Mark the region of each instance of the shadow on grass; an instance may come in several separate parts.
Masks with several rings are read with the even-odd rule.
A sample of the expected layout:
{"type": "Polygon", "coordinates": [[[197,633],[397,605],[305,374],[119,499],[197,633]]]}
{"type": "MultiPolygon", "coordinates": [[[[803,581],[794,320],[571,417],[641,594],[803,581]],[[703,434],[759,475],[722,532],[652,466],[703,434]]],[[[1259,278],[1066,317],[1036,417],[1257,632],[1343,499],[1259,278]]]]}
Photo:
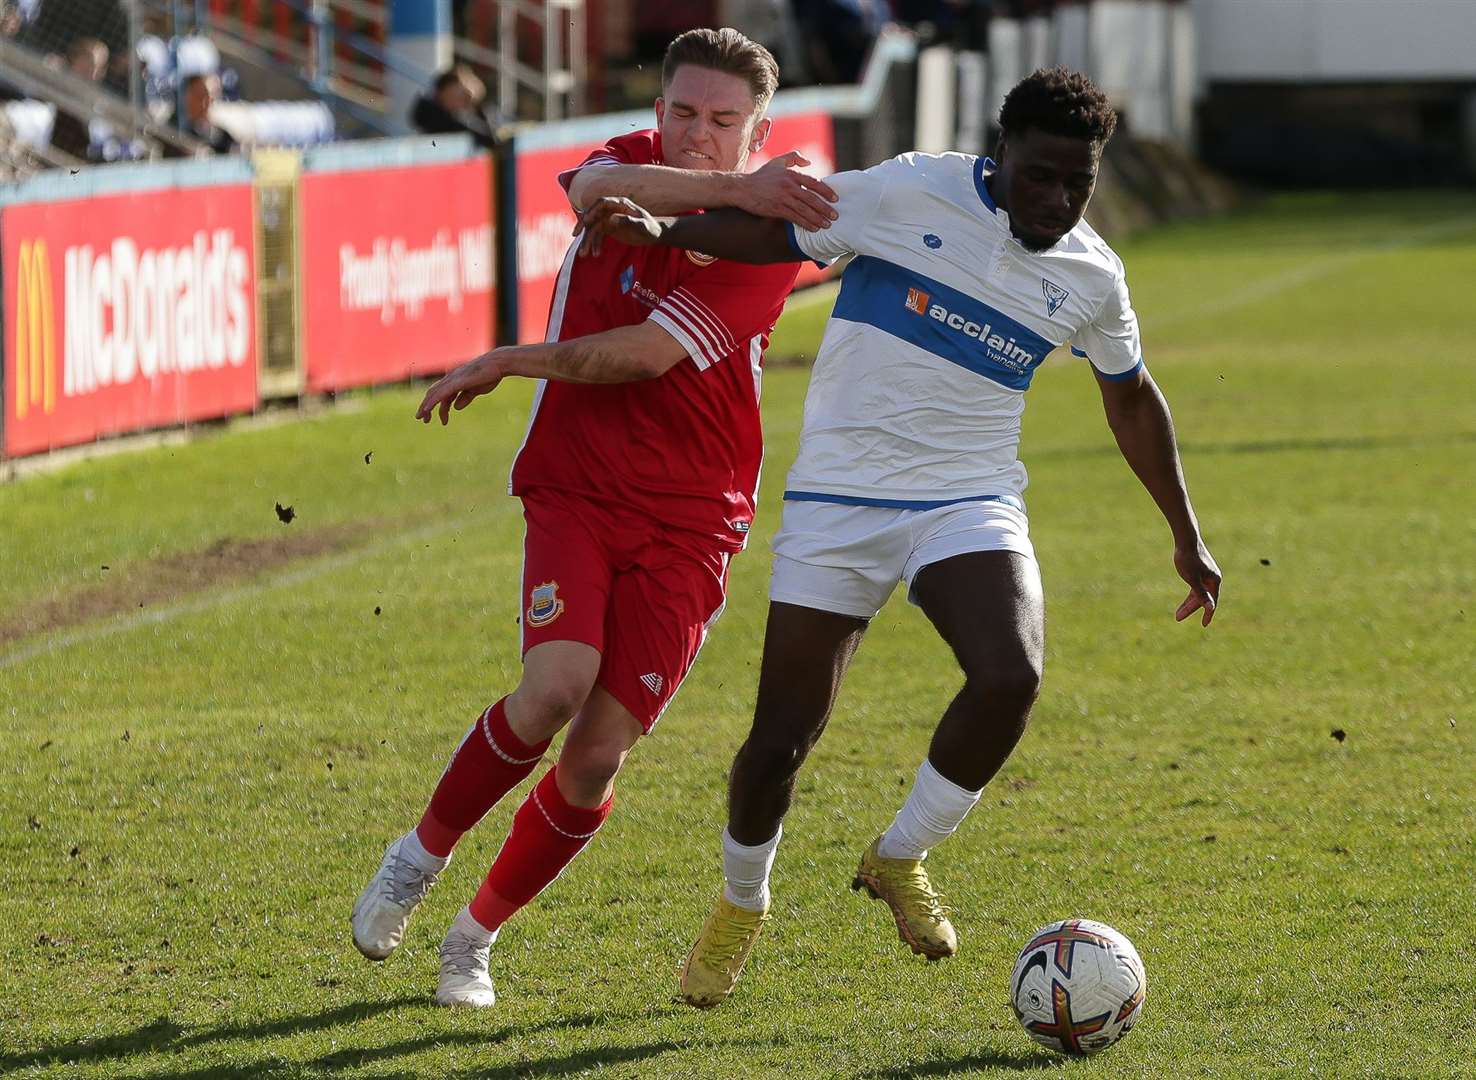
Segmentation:
{"type": "Polygon", "coordinates": [[[130,1031],[77,1042],[41,1048],[28,1053],[0,1055],[0,1072],[43,1065],[88,1063],[150,1053],[175,1052],[209,1043],[237,1039],[269,1038],[325,1029],[357,1021],[405,1006],[428,1004],[424,996],[404,996],[385,1001],[355,1003],[313,1014],[288,1016],[252,1023],[232,1023],[189,1034],[186,1027],[166,1018],[161,1018],[130,1031]]]}
{"type": "MultiPolygon", "coordinates": [[[[41,1065],[92,1064],[151,1054],[174,1054],[211,1043],[292,1036],[353,1023],[406,1006],[433,1008],[427,998],[416,994],[378,1002],[360,1002],[311,1014],[281,1017],[254,1023],[231,1023],[185,1035],[186,1028],[164,1017],[128,1032],[75,1043],[42,1048],[26,1054],[0,1056],[0,1074],[41,1065]]],[[[301,1062],[270,1060],[238,1065],[212,1065],[190,1070],[173,1067],[132,1074],[140,1078],[181,1078],[185,1080],[235,1080],[239,1078],[332,1073],[441,1047],[484,1048],[546,1031],[590,1028],[602,1025],[622,1026],[637,1016],[588,1011],[523,1025],[514,1024],[482,1032],[442,1032],[361,1049],[343,1049],[301,1062]]],[[[591,1048],[557,1057],[476,1070],[461,1075],[497,1078],[531,1075],[557,1076],[648,1057],[679,1048],[681,1044],[665,1042],[633,1047],[591,1048]]],[[[373,1075],[385,1077],[416,1074],[385,1073],[373,1075]]]]}
{"type": "MultiPolygon", "coordinates": [[[[239,1080],[269,1077],[330,1076],[349,1069],[379,1080],[395,1080],[425,1075],[423,1070],[395,1066],[394,1059],[452,1047],[470,1051],[507,1044],[514,1048],[537,1033],[602,1027],[617,1031],[650,1011],[635,1013],[584,1012],[525,1024],[511,1024],[483,1031],[442,1031],[363,1048],[344,1048],[304,1060],[290,1062],[262,1047],[250,1047],[242,1057],[263,1055],[261,1060],[187,1068],[135,1061],[147,1071],[128,1071],[137,1080],[239,1080]]],[[[128,1069],[127,1059],[157,1054],[172,1055],[210,1044],[242,1040],[270,1040],[347,1025],[404,1007],[433,1008],[426,997],[414,994],[384,1001],[355,1003],[317,1012],[246,1023],[231,1023],[192,1032],[165,1017],[124,1033],[43,1048],[24,1054],[0,1055],[0,1073],[50,1065],[94,1065],[106,1062],[128,1069]]],[[[693,1043],[664,1040],[628,1046],[594,1046],[502,1064],[482,1065],[439,1074],[451,1078],[507,1080],[523,1077],[562,1077],[645,1060],[671,1052],[698,1049],[693,1043]]],[[[881,1069],[859,1074],[865,1080],[900,1080],[911,1077],[941,1077],[970,1074],[982,1069],[1037,1070],[1060,1067],[1061,1060],[1042,1053],[981,1051],[956,1058],[881,1069]]]]}
{"type": "MultiPolygon", "coordinates": [[[[454,1045],[468,1047],[493,1044],[544,1028],[562,1026],[556,1021],[522,1028],[512,1028],[488,1034],[461,1033],[408,1040],[362,1051],[342,1051],[301,1062],[265,1062],[241,1065],[207,1066],[191,1070],[168,1069],[132,1074],[134,1080],[242,1080],[277,1076],[334,1075],[345,1068],[355,1068],[376,1059],[454,1045]]],[[[675,1050],[690,1049],[690,1045],[671,1041],[661,1041],[630,1046],[589,1048],[548,1057],[531,1057],[524,1061],[448,1072],[426,1069],[359,1073],[374,1080],[414,1080],[431,1074],[443,1080],[519,1080],[526,1077],[561,1077],[644,1060],[675,1050]]]]}
{"type": "Polygon", "coordinates": [[[1059,1069],[1066,1063],[1067,1059],[1040,1051],[1014,1052],[1000,1052],[989,1050],[983,1050],[951,1059],[880,1069],[858,1074],[858,1080],[905,1080],[909,1078],[972,1075],[983,1069],[1002,1069],[1020,1071],[1059,1069]]]}

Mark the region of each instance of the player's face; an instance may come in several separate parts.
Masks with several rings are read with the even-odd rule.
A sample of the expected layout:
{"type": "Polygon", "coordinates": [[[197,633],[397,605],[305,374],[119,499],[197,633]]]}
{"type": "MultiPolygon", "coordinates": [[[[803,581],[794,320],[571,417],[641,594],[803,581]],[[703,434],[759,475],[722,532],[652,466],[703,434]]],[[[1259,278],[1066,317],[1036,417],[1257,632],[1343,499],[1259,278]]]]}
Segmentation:
{"type": "Polygon", "coordinates": [[[1003,140],[999,149],[999,166],[992,188],[997,204],[1009,214],[1013,235],[1028,248],[1041,251],[1054,245],[1081,220],[1095,186],[1102,145],[1083,139],[1050,134],[1032,128],[1003,140]]]}
{"type": "Polygon", "coordinates": [[[689,64],[679,67],[655,104],[663,154],[667,165],[703,171],[741,171],[750,152],[761,146],[767,133],[768,120],[758,120],[753,95],[745,78],[689,64]]]}

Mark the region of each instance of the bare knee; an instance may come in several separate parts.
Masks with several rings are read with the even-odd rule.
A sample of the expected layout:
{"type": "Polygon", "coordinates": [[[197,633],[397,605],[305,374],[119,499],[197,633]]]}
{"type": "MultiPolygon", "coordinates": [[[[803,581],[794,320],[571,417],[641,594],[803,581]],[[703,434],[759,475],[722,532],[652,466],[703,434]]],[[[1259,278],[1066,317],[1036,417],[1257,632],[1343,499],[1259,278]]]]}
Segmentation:
{"type": "Polygon", "coordinates": [[[575,672],[566,679],[525,679],[509,698],[507,709],[509,722],[515,733],[526,741],[537,743],[549,738],[564,728],[583,706],[592,686],[575,672]]]}
{"type": "Polygon", "coordinates": [[[767,733],[753,732],[741,747],[734,764],[734,773],[741,772],[746,779],[759,779],[763,781],[784,783],[793,779],[799,771],[815,739],[803,733],[767,733]]]}
{"type": "Polygon", "coordinates": [[[1001,710],[1019,714],[1022,721],[1038,697],[1042,679],[1042,664],[1040,658],[1027,655],[1006,659],[995,658],[971,667],[966,672],[966,681],[963,693],[966,699],[982,713],[997,714],[1001,710]]]}
{"type": "Polygon", "coordinates": [[[605,801],[613,791],[614,781],[630,748],[624,740],[615,737],[568,741],[559,757],[557,781],[564,796],[576,805],[596,806],[605,801]]]}

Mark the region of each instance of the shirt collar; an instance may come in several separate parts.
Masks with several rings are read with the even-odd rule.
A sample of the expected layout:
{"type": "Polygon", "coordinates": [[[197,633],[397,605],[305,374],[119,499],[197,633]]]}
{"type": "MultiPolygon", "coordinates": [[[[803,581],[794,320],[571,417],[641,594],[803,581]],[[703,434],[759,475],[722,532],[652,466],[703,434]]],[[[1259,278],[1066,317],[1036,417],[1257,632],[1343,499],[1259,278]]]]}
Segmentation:
{"type": "Polygon", "coordinates": [[[986,182],[986,177],[993,174],[999,166],[991,159],[985,156],[979,156],[974,169],[974,179],[977,192],[982,203],[989,209],[991,213],[1000,219],[1006,230],[1008,239],[1028,255],[1038,255],[1058,250],[1071,235],[1070,231],[1050,248],[1037,252],[1025,248],[1013,234],[1008,224],[1008,213],[999,209],[989,192],[986,182]]]}
{"type": "Polygon", "coordinates": [[[988,189],[986,182],[986,176],[996,170],[997,166],[991,159],[985,156],[979,156],[976,161],[974,172],[974,179],[977,192],[984,206],[988,208],[991,213],[998,214],[998,209],[988,189]]]}

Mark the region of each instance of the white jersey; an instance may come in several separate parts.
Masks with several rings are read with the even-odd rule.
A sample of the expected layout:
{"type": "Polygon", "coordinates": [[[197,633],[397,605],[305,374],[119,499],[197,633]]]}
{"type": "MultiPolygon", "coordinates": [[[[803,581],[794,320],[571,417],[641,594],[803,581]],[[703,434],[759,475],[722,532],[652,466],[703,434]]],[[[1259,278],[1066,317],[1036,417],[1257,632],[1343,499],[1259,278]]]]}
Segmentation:
{"type": "Polygon", "coordinates": [[[827,179],[838,195],[838,219],[828,229],[812,232],[789,226],[796,251],[823,264],[853,253],[821,343],[806,400],[799,453],[788,479],[785,499],[910,508],[934,507],[956,501],[1021,496],[1027,479],[1017,454],[1025,391],[1046,354],[1067,341],[1105,377],[1132,378],[1142,363],[1138,323],[1130,303],[1121,260],[1084,221],[1046,252],[1031,252],[1011,236],[1007,213],[995,206],[984,181],[994,163],[972,155],[907,153],[864,171],[842,173],[827,179]]]}

